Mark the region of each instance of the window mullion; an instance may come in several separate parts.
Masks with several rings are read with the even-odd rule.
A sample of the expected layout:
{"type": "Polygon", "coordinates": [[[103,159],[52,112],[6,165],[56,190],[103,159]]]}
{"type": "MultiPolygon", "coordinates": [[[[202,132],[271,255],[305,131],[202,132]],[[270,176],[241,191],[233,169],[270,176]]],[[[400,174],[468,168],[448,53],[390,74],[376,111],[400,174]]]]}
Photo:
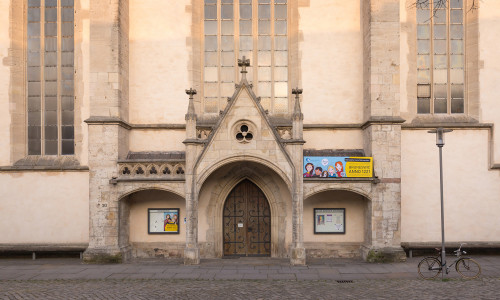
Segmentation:
{"type": "Polygon", "coordinates": [[[41,156],[45,155],[45,75],[45,15],[45,0],[41,0],[40,5],[40,74],[40,102],[41,119],[40,117],[41,123],[41,136],[40,142],[41,144],[41,156]]]}
{"type": "Polygon", "coordinates": [[[435,99],[434,92],[434,12],[434,0],[429,1],[430,5],[429,9],[430,17],[430,34],[429,38],[430,44],[430,51],[429,49],[430,59],[429,73],[430,81],[430,113],[434,115],[434,103],[435,99]]]}
{"type": "Polygon", "coordinates": [[[447,65],[447,102],[446,100],[447,106],[447,114],[451,114],[451,74],[450,76],[451,68],[451,62],[450,55],[451,49],[450,44],[451,37],[450,39],[451,16],[450,18],[451,10],[451,4],[448,4],[446,11],[446,37],[447,65]]]}
{"type": "Polygon", "coordinates": [[[61,126],[62,122],[61,100],[62,88],[61,86],[62,82],[62,70],[61,66],[62,58],[62,27],[61,29],[62,23],[62,9],[61,0],[57,0],[57,61],[57,109],[56,107],[57,115],[57,154],[61,156],[62,150],[61,152],[62,146],[62,130],[61,126]]]}
{"type": "Polygon", "coordinates": [[[275,103],[275,79],[274,81],[275,60],[274,56],[275,52],[275,32],[274,27],[275,19],[275,15],[274,11],[275,5],[273,0],[271,0],[270,3],[270,26],[271,48],[271,101],[270,110],[273,114],[274,113],[275,103]]]}
{"type": "Polygon", "coordinates": [[[235,76],[235,83],[239,83],[239,73],[238,60],[240,57],[240,37],[239,24],[240,20],[239,9],[240,11],[239,2],[234,0],[233,5],[233,28],[234,54],[234,60],[233,62],[234,68],[233,68],[235,76]]]}
{"type": "MultiPolygon", "coordinates": [[[[251,35],[253,43],[253,48],[252,52],[253,58],[253,79],[254,85],[258,91],[259,84],[258,71],[259,71],[258,58],[259,49],[258,48],[258,18],[259,20],[258,13],[258,5],[257,0],[253,0],[252,3],[252,16],[251,20],[252,24],[252,33],[251,35]]],[[[251,66],[252,64],[252,60],[251,62],[251,66]]]]}
{"type": "Polygon", "coordinates": [[[222,5],[221,0],[217,0],[217,54],[218,52],[217,59],[218,59],[217,66],[217,93],[216,108],[216,112],[219,112],[221,109],[220,105],[221,101],[221,76],[222,54],[222,5]]]}

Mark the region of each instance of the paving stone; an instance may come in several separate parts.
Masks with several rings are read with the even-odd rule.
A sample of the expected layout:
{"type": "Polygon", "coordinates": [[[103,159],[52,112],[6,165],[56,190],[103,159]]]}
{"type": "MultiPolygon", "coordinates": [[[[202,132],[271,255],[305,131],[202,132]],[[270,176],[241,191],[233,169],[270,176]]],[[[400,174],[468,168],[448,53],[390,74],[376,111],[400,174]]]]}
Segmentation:
{"type": "Polygon", "coordinates": [[[172,278],[177,279],[198,279],[200,276],[200,274],[196,273],[181,273],[177,274],[172,278]]]}
{"type": "Polygon", "coordinates": [[[281,274],[277,273],[279,274],[268,274],[268,278],[271,279],[288,280],[296,280],[296,278],[295,274],[281,274]]]}
{"type": "Polygon", "coordinates": [[[267,274],[263,274],[255,273],[257,274],[253,273],[255,274],[245,274],[243,277],[244,280],[266,280],[268,279],[268,275],[267,274]]]}
{"type": "Polygon", "coordinates": [[[152,299],[156,298],[169,299],[315,299],[394,299],[403,297],[410,299],[498,299],[498,291],[500,287],[500,279],[496,278],[483,278],[485,279],[468,281],[454,280],[443,282],[439,280],[431,281],[414,279],[408,280],[355,280],[351,283],[339,283],[335,281],[315,280],[298,281],[278,280],[239,280],[235,281],[207,280],[80,280],[18,281],[0,281],[0,299],[109,299],[152,299]]]}

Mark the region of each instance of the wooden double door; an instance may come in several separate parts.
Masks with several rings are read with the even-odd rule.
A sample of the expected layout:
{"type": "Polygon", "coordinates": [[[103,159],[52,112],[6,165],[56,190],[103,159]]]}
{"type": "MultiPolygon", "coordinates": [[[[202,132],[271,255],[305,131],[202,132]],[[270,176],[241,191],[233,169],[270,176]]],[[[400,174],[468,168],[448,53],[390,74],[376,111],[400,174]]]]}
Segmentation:
{"type": "Polygon", "coordinates": [[[271,240],[271,214],[269,204],[264,194],[255,184],[248,180],[244,180],[237,185],[231,192],[227,198],[224,206],[223,215],[223,247],[225,256],[270,256],[271,240]]]}

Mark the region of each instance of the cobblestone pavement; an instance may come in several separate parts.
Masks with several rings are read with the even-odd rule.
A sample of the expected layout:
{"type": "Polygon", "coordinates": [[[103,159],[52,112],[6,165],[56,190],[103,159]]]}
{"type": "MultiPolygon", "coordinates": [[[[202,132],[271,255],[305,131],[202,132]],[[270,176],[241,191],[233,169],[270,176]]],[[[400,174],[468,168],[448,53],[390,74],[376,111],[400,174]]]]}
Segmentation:
{"type": "Polygon", "coordinates": [[[500,278],[484,278],[480,280],[464,281],[459,280],[441,281],[409,280],[405,279],[385,280],[356,280],[351,283],[340,283],[331,280],[321,281],[300,281],[234,280],[132,280],[59,280],[37,281],[0,281],[0,299],[399,299],[403,297],[407,299],[500,299],[500,278]]]}
{"type": "Polygon", "coordinates": [[[482,265],[482,276],[476,280],[461,280],[454,270],[446,277],[447,281],[435,280],[429,281],[418,279],[417,266],[421,257],[413,258],[404,263],[372,264],[358,260],[346,259],[323,259],[309,260],[307,266],[290,266],[287,259],[255,258],[202,260],[202,264],[195,266],[184,266],[180,260],[143,260],[125,264],[107,265],[94,265],[82,264],[78,259],[56,259],[24,260],[0,259],[0,299],[149,299],[153,298],[168,299],[363,299],[388,299],[404,297],[410,299],[454,299],[458,298],[471,299],[500,299],[500,256],[479,256],[474,258],[482,265]]]}

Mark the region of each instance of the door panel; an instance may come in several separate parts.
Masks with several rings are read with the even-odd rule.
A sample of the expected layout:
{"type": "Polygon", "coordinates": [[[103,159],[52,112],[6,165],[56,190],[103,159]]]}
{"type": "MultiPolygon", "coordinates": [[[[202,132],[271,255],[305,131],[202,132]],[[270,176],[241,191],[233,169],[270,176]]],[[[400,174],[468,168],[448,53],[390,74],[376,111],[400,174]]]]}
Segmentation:
{"type": "Polygon", "coordinates": [[[256,185],[249,181],[245,180],[238,184],[229,195],[224,206],[223,219],[223,231],[224,255],[255,256],[270,256],[270,224],[271,217],[269,205],[263,193],[256,185]]]}

